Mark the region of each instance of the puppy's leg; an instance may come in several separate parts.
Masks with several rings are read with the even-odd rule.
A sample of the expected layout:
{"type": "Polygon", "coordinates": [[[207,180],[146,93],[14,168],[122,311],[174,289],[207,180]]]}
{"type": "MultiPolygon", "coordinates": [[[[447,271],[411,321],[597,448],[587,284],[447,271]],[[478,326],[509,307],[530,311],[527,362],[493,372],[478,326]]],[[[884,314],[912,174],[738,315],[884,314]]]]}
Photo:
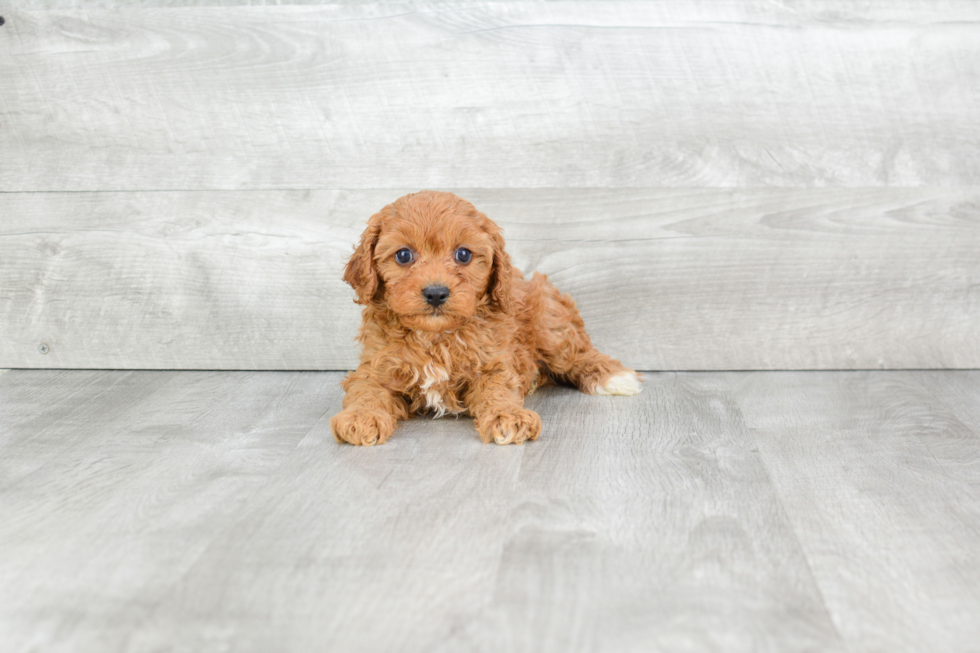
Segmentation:
{"type": "Polygon", "coordinates": [[[563,295],[541,274],[534,274],[528,294],[528,309],[531,313],[531,323],[535,333],[537,347],[547,367],[554,375],[573,384],[585,393],[601,395],[633,395],[640,392],[640,375],[609,356],[600,352],[593,347],[575,303],[568,295],[563,295]]]}
{"type": "Polygon", "coordinates": [[[481,374],[467,393],[467,406],[470,413],[475,419],[476,429],[484,443],[494,442],[498,444],[520,444],[528,440],[535,440],[541,432],[541,419],[537,413],[523,407],[523,397],[519,389],[515,374],[506,369],[481,374]]]}
{"type": "Polygon", "coordinates": [[[362,364],[357,370],[346,378],[342,385],[346,393],[343,403],[343,410],[331,418],[330,427],[337,441],[366,446],[383,443],[392,435],[398,419],[406,419],[409,415],[408,407],[404,399],[391,393],[374,378],[368,364],[362,364]]]}

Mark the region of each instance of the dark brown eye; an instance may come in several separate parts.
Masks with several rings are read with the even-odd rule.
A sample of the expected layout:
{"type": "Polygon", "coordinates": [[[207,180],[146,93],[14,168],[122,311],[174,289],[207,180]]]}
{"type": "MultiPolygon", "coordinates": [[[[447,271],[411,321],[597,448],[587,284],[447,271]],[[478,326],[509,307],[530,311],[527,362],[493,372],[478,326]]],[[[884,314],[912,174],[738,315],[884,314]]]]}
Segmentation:
{"type": "Polygon", "coordinates": [[[465,248],[458,248],[455,253],[455,260],[459,263],[464,265],[469,263],[472,259],[472,252],[465,248]]]}
{"type": "Polygon", "coordinates": [[[396,262],[401,265],[406,265],[412,262],[414,256],[411,250],[407,248],[402,248],[396,252],[395,257],[396,262]]]}

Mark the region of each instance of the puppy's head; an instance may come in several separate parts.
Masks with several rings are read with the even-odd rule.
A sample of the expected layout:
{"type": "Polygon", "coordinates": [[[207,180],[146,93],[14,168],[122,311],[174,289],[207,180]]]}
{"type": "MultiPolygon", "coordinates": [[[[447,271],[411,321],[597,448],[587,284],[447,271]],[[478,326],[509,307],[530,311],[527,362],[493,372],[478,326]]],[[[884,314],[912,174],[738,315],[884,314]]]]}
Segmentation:
{"type": "Polygon", "coordinates": [[[363,304],[386,304],[406,327],[427,331],[451,330],[476,314],[481,305],[500,311],[510,311],[511,266],[499,228],[468,202],[450,193],[424,191],[402,197],[372,216],[347,267],[344,278],[358,293],[357,302],[363,304]]]}

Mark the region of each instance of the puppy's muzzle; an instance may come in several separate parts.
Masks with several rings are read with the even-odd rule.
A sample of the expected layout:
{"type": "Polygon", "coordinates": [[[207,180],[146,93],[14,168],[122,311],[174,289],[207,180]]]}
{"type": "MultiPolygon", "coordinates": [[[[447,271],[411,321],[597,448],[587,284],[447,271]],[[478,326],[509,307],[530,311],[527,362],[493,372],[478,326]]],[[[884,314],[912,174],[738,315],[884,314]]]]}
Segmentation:
{"type": "Polygon", "coordinates": [[[426,302],[435,308],[437,308],[446,302],[449,297],[450,293],[449,289],[446,286],[433,284],[426,287],[422,290],[422,294],[426,302]]]}

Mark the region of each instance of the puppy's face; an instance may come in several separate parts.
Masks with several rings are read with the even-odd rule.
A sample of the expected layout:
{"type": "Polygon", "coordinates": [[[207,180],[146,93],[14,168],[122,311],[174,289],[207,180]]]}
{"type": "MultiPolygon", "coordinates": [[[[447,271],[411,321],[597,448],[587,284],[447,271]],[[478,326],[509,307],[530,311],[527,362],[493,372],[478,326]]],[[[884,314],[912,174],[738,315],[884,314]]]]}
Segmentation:
{"type": "Polygon", "coordinates": [[[503,275],[509,274],[510,263],[503,250],[503,241],[498,228],[469,203],[449,193],[423,192],[401,198],[372,217],[345,275],[345,279],[358,291],[360,303],[384,302],[406,327],[427,331],[453,330],[475,314],[483,302],[498,307],[506,300],[503,275]]]}

